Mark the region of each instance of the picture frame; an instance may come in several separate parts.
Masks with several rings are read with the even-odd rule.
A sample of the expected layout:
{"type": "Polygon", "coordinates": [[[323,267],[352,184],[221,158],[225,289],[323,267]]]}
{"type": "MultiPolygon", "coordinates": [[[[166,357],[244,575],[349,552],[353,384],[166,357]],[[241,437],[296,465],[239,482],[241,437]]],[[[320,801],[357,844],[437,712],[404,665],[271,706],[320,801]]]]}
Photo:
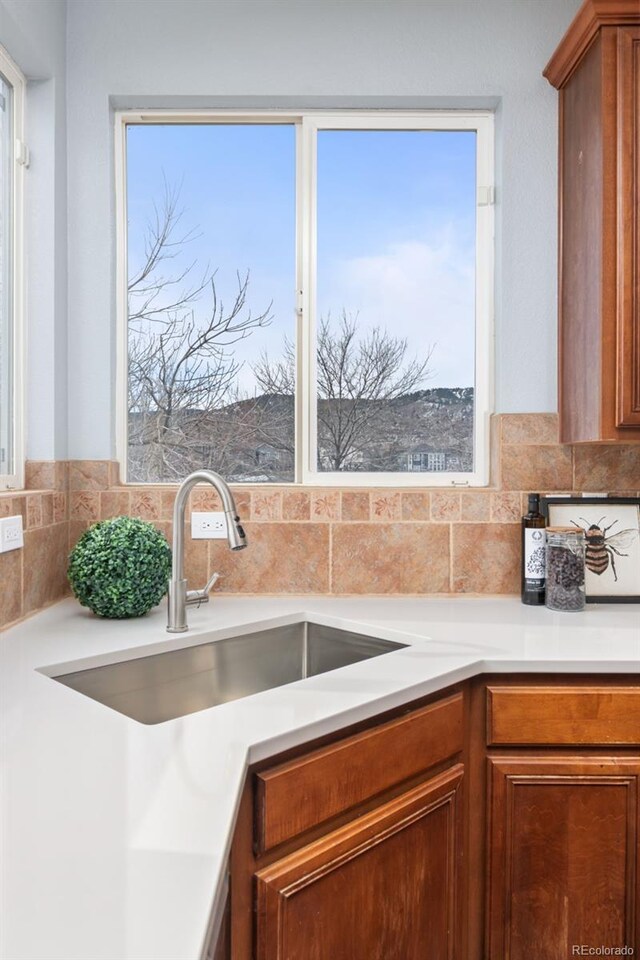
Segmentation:
{"type": "Polygon", "coordinates": [[[640,497],[588,496],[550,496],[541,498],[541,511],[545,517],[547,526],[577,526],[584,530],[586,543],[585,572],[586,603],[640,603],[640,497]]]}

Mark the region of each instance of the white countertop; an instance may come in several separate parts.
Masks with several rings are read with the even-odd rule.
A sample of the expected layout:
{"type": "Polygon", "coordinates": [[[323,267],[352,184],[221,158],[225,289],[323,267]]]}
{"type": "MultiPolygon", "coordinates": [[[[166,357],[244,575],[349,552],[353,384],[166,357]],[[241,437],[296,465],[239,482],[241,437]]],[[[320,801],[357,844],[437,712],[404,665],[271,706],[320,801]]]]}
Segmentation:
{"type": "Polygon", "coordinates": [[[1,730],[0,957],[7,960],[196,960],[201,956],[210,920],[217,913],[224,890],[226,861],[247,764],[483,672],[640,673],[640,607],[635,605],[589,606],[583,614],[554,614],[543,608],[523,607],[516,598],[214,598],[207,608],[189,609],[190,632],[173,638],[164,632],[164,607],[134,621],[100,621],[69,599],[0,635],[1,730]],[[261,627],[284,618],[317,620],[408,643],[406,649],[155,726],[142,725],[50,679],[38,669],[98,657],[105,662],[129,658],[136,647],[173,649],[201,641],[212,629],[223,638],[245,623],[261,627]]]}

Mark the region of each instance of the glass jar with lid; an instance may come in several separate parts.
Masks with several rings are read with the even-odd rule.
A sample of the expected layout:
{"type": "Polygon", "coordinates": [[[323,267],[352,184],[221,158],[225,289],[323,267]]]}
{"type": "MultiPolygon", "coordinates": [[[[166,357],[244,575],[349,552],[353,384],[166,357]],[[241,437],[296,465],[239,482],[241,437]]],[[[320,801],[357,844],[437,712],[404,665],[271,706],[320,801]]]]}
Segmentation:
{"type": "Polygon", "coordinates": [[[583,610],[585,606],[585,536],[583,530],[575,527],[547,527],[546,563],[546,583],[545,604],[550,610],[566,612],[583,610]]]}

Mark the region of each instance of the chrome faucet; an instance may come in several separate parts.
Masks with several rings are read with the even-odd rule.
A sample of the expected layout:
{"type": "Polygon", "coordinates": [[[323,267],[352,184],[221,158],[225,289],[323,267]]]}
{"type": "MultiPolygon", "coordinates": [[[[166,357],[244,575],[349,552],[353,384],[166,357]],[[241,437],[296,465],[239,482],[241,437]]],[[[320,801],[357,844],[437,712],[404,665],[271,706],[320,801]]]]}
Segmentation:
{"type": "Polygon", "coordinates": [[[215,572],[202,590],[187,590],[187,581],[184,577],[184,524],[186,503],[193,487],[200,482],[210,483],[221,497],[226,523],[228,544],[231,550],[239,550],[247,547],[247,540],[237,512],[233,496],[225,480],[217,473],[207,470],[198,470],[189,475],[180,485],[174,504],[173,519],[172,574],[168,590],[168,620],[167,631],[173,633],[186,632],[188,628],[186,613],[187,605],[208,602],[210,589],[220,576],[215,572]]]}

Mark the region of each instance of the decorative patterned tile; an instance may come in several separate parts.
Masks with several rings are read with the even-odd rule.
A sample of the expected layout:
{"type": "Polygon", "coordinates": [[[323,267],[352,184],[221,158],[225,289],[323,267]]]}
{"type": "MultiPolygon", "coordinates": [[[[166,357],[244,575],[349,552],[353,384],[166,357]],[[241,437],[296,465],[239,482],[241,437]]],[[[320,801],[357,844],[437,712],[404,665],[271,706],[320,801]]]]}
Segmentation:
{"type": "Polygon", "coordinates": [[[53,523],[58,523],[63,522],[68,519],[67,506],[67,494],[63,491],[56,490],[52,495],[53,511],[53,523]]]}
{"type": "Polygon", "coordinates": [[[400,520],[402,517],[402,505],[401,494],[397,492],[384,493],[379,491],[371,491],[371,519],[382,522],[392,520],[400,520]]]}
{"type": "Polygon", "coordinates": [[[423,523],[379,523],[355,523],[333,527],[332,558],[332,594],[424,594],[449,592],[449,526],[423,523]]]}
{"type": "Polygon", "coordinates": [[[491,493],[491,520],[496,523],[512,522],[519,522],[522,516],[521,497],[521,493],[511,492],[491,493]]]}
{"type": "Polygon", "coordinates": [[[262,493],[254,491],[251,498],[251,520],[280,520],[282,513],[282,497],[280,492],[262,493]]]}
{"type": "Polygon", "coordinates": [[[440,522],[447,521],[459,521],[461,514],[460,493],[448,492],[434,492],[431,496],[431,520],[440,522]]]}
{"type": "Polygon", "coordinates": [[[161,490],[152,488],[146,488],[131,493],[130,511],[132,516],[142,519],[149,522],[155,522],[161,519],[162,513],[161,490]]]}
{"type": "Polygon", "coordinates": [[[32,494],[27,496],[27,514],[26,529],[36,528],[42,526],[42,499],[40,494],[32,494]]]}
{"type": "Polygon", "coordinates": [[[340,492],[333,490],[324,490],[322,491],[314,491],[311,495],[311,516],[312,520],[333,521],[340,519],[340,492]]]}
{"type": "Polygon", "coordinates": [[[70,517],[74,520],[87,520],[92,522],[100,519],[100,495],[98,491],[72,491],[70,494],[70,517]]]}
{"type": "Polygon", "coordinates": [[[42,519],[41,521],[43,526],[47,526],[53,523],[53,503],[54,493],[43,493],[41,496],[42,519]]]}

